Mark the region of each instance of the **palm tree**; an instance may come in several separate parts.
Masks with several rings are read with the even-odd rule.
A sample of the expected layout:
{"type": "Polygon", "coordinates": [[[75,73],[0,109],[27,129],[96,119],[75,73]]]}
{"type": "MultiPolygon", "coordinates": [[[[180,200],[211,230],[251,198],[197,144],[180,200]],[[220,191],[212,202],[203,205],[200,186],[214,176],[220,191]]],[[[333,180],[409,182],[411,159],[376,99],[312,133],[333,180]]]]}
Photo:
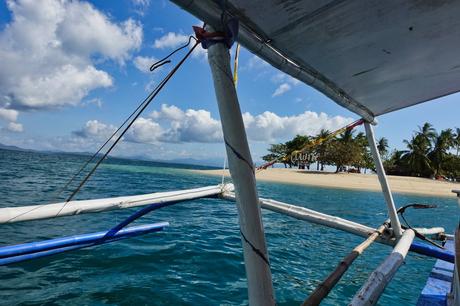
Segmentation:
{"type": "Polygon", "coordinates": [[[436,138],[437,134],[432,124],[431,124],[426,121],[422,127],[418,126],[419,130],[416,134],[416,135],[421,137],[422,138],[418,141],[424,141],[426,146],[430,148],[431,148],[432,141],[436,138]]]}
{"type": "Polygon", "coordinates": [[[282,159],[286,154],[286,145],[282,143],[278,144],[271,144],[269,149],[267,150],[271,153],[262,157],[263,161],[270,162],[274,160],[278,160],[278,161],[283,163],[285,167],[285,169],[288,163],[286,160],[282,159]]]}
{"type": "Polygon", "coordinates": [[[421,134],[417,134],[416,136],[412,136],[412,138],[410,141],[406,140],[402,141],[406,144],[407,150],[402,151],[402,155],[401,158],[403,162],[410,170],[410,174],[418,176],[423,176],[427,175],[431,168],[430,160],[427,156],[429,149],[429,145],[426,141],[426,138],[421,134]]]}
{"type": "Polygon", "coordinates": [[[455,140],[453,130],[449,128],[449,129],[444,130],[438,135],[435,136],[433,150],[429,153],[429,157],[433,166],[434,174],[435,176],[441,174],[443,164],[445,161],[449,150],[454,146],[455,140]]]}
{"type": "Polygon", "coordinates": [[[457,127],[455,130],[454,146],[456,147],[456,155],[458,158],[460,151],[460,128],[457,127]]]}
{"type": "Polygon", "coordinates": [[[354,132],[353,130],[347,130],[341,134],[337,139],[331,143],[330,159],[336,167],[336,172],[344,170],[346,166],[351,164],[354,160],[354,155],[356,152],[353,147],[356,142],[353,136],[354,132]]]}
{"type": "MultiPolygon", "coordinates": [[[[287,155],[293,157],[297,156],[293,156],[299,153],[303,153],[296,157],[303,158],[302,160],[298,160],[293,163],[300,168],[304,168],[305,166],[309,169],[311,163],[310,159],[307,160],[303,159],[304,157],[311,154],[312,148],[307,147],[311,142],[311,137],[309,136],[296,135],[293,139],[285,143],[287,155]]],[[[292,163],[288,166],[292,167],[292,163]]],[[[292,162],[292,158],[291,161],[292,162]]]]}
{"type": "Polygon", "coordinates": [[[354,139],[354,143],[352,147],[353,152],[352,157],[352,166],[357,168],[360,173],[363,167],[366,173],[366,169],[370,169],[373,168],[372,158],[370,154],[367,138],[363,132],[359,132],[354,139]]]}
{"type": "Polygon", "coordinates": [[[324,166],[325,158],[327,152],[326,151],[328,147],[327,143],[324,140],[328,137],[330,133],[329,130],[325,129],[321,129],[319,133],[315,136],[315,140],[318,141],[323,140],[320,144],[316,146],[315,151],[316,156],[317,160],[317,170],[321,170],[322,171],[324,170],[324,166]]]}
{"type": "Polygon", "coordinates": [[[388,146],[388,141],[385,137],[381,137],[381,138],[377,140],[377,148],[379,152],[380,155],[383,156],[387,154],[388,152],[389,144],[388,146]]]}
{"type": "Polygon", "coordinates": [[[347,144],[352,142],[353,141],[354,131],[350,129],[346,129],[342,134],[340,134],[339,140],[344,143],[347,144]]]}

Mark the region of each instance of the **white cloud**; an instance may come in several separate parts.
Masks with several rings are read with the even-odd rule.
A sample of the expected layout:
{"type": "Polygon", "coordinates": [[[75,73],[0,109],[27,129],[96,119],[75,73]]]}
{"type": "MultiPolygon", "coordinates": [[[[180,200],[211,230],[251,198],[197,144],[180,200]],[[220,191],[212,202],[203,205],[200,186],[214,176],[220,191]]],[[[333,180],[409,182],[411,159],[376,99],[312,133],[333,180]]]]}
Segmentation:
{"type": "Polygon", "coordinates": [[[319,113],[308,111],[298,115],[288,116],[280,116],[271,112],[267,111],[254,117],[249,113],[244,113],[243,116],[247,133],[249,139],[256,141],[273,142],[285,141],[293,137],[298,134],[305,135],[315,135],[322,129],[326,129],[332,131],[344,126],[353,121],[353,119],[340,116],[331,117],[324,113],[319,113]]]}
{"type": "Polygon", "coordinates": [[[7,108],[16,110],[52,108],[78,104],[92,90],[111,86],[114,82],[108,73],[95,67],[93,61],[113,60],[121,64],[130,58],[132,51],[138,49],[142,42],[142,26],[131,19],[118,23],[113,22],[108,16],[100,12],[87,2],[51,0],[36,1],[28,0],[8,0],[7,5],[12,14],[11,21],[0,34],[0,61],[2,65],[0,72],[0,108],[7,108]]]}
{"type": "Polygon", "coordinates": [[[56,30],[57,38],[62,42],[64,49],[86,56],[97,53],[109,58],[121,61],[129,58],[129,52],[140,47],[143,35],[141,25],[133,20],[129,19],[119,24],[112,23],[109,18],[87,3],[81,2],[69,2],[63,5],[64,13],[62,23],[56,25],[56,30]]]}
{"type": "Polygon", "coordinates": [[[148,11],[150,6],[150,0],[132,0],[133,5],[134,9],[134,12],[140,15],[140,16],[144,16],[148,11]]]}
{"type": "Polygon", "coordinates": [[[298,80],[284,73],[280,72],[276,74],[271,78],[272,82],[277,83],[275,84],[280,84],[277,88],[272,95],[272,97],[274,97],[282,95],[287,92],[291,90],[293,86],[296,86],[302,83],[298,80]]]}
{"type": "Polygon", "coordinates": [[[166,104],[162,104],[161,109],[160,111],[153,111],[150,116],[154,119],[159,119],[175,121],[180,121],[184,116],[184,112],[180,109],[177,107],[173,105],[169,106],[166,104]]]}
{"type": "Polygon", "coordinates": [[[154,41],[153,47],[159,49],[173,49],[178,47],[188,42],[188,37],[190,36],[172,32],[168,32],[168,33],[154,41]]]}
{"type": "Polygon", "coordinates": [[[106,139],[111,136],[116,129],[116,127],[115,126],[102,123],[97,120],[88,120],[82,129],[73,132],[74,135],[83,138],[104,138],[106,139]]]}
{"type": "Polygon", "coordinates": [[[132,0],[133,4],[137,6],[143,7],[147,7],[150,6],[150,0],[132,0]]]}
{"type": "Polygon", "coordinates": [[[85,101],[82,104],[82,106],[86,106],[93,105],[97,107],[98,108],[102,108],[103,104],[103,101],[99,98],[92,98],[92,99],[85,101]]]}
{"type": "Polygon", "coordinates": [[[198,110],[188,109],[184,114],[183,118],[175,123],[170,130],[169,138],[181,141],[194,142],[218,142],[222,140],[222,135],[220,122],[212,118],[210,112],[203,110],[198,110]]]}
{"type": "Polygon", "coordinates": [[[287,83],[282,83],[282,84],[278,86],[278,87],[272,95],[272,97],[274,97],[282,95],[290,90],[291,90],[291,85],[290,85],[287,83]]]}
{"type": "MultiPolygon", "coordinates": [[[[219,120],[212,116],[208,111],[200,109],[182,109],[172,105],[164,105],[158,111],[137,120],[111,154],[117,156],[144,158],[169,159],[189,155],[195,158],[213,158],[221,156],[223,147],[222,140],[222,134],[219,120]],[[206,151],[202,144],[206,143],[206,151]]],[[[281,116],[271,112],[266,112],[255,115],[248,113],[243,113],[243,118],[253,153],[259,156],[267,153],[265,149],[267,143],[283,142],[293,138],[296,134],[309,135],[315,135],[323,128],[331,131],[350,123],[353,119],[340,116],[329,116],[325,113],[306,112],[301,114],[289,116],[281,116]]],[[[19,125],[5,126],[0,134],[0,142],[17,146],[42,150],[53,150],[77,152],[93,152],[116,130],[114,125],[98,120],[89,120],[81,128],[69,135],[49,138],[45,137],[24,138],[6,131],[11,130],[21,131],[23,126],[19,125]]]]}
{"type": "Polygon", "coordinates": [[[298,80],[287,74],[280,72],[276,73],[271,79],[274,83],[287,83],[294,86],[301,84],[301,81],[298,80]]]}
{"type": "Polygon", "coordinates": [[[10,122],[7,127],[7,130],[13,132],[21,132],[23,131],[23,127],[22,124],[14,122],[10,122]]]}
{"type": "MultiPolygon", "coordinates": [[[[207,53],[208,51],[202,47],[200,43],[195,49],[192,54],[192,57],[195,58],[202,59],[206,59],[207,57],[207,53]]],[[[192,47],[194,43],[194,41],[192,41],[192,45],[189,47],[192,47]]]]}
{"type": "MultiPolygon", "coordinates": [[[[157,59],[150,57],[136,56],[138,57],[135,57],[133,62],[136,68],[142,72],[147,73],[151,73],[150,68],[153,63],[157,62],[157,59]]],[[[158,69],[153,70],[156,71],[158,71],[158,69]]]]}
{"type": "Polygon", "coordinates": [[[0,108],[0,118],[5,120],[8,121],[16,121],[18,116],[18,111],[11,109],[0,108]]]}
{"type": "MultiPolygon", "coordinates": [[[[179,47],[185,44],[189,41],[189,37],[193,34],[186,35],[179,33],[172,32],[168,32],[168,33],[159,38],[154,41],[153,47],[157,49],[174,49],[179,47]]],[[[194,58],[205,59],[207,55],[207,50],[202,48],[200,43],[195,49],[191,56],[194,58]]],[[[195,40],[191,40],[189,47],[189,50],[195,44],[195,40]]]]}
{"type": "Polygon", "coordinates": [[[160,111],[156,111],[151,114],[152,118],[167,125],[167,127],[160,138],[161,141],[166,142],[200,142],[198,143],[219,142],[222,140],[222,133],[219,121],[211,117],[210,112],[205,110],[198,110],[188,109],[184,111],[175,106],[170,106],[163,104],[160,111]]]}
{"type": "Polygon", "coordinates": [[[250,69],[260,69],[271,66],[269,64],[260,58],[255,55],[253,55],[248,61],[245,67],[245,68],[250,69]]]}
{"type": "MultiPolygon", "coordinates": [[[[222,133],[220,121],[211,117],[211,113],[205,110],[197,110],[191,109],[183,110],[175,106],[163,104],[160,110],[152,112],[148,118],[138,118],[126,135],[125,140],[138,143],[218,143],[222,142],[222,133]]],[[[335,130],[353,121],[353,119],[340,116],[331,117],[324,113],[319,113],[308,111],[298,115],[288,116],[280,116],[272,112],[267,111],[255,116],[249,113],[243,113],[243,119],[249,140],[265,142],[281,142],[293,138],[296,134],[307,135],[315,135],[322,129],[335,130]]],[[[94,120],[87,122],[83,129],[73,133],[87,137],[92,137],[103,134],[107,135],[109,131],[113,132],[114,127],[94,120]]]]}
{"type": "Polygon", "coordinates": [[[140,143],[158,143],[163,134],[163,130],[159,124],[148,118],[141,118],[143,117],[137,119],[131,127],[127,134],[126,139],[128,141],[140,143]]]}
{"type": "Polygon", "coordinates": [[[52,73],[42,76],[38,75],[23,75],[16,84],[9,87],[11,107],[15,106],[19,109],[43,109],[69,105],[76,105],[92,90],[101,87],[108,87],[112,85],[112,78],[105,72],[97,69],[90,65],[83,67],[77,67],[70,64],[66,64],[61,66],[53,68],[52,73]]]}

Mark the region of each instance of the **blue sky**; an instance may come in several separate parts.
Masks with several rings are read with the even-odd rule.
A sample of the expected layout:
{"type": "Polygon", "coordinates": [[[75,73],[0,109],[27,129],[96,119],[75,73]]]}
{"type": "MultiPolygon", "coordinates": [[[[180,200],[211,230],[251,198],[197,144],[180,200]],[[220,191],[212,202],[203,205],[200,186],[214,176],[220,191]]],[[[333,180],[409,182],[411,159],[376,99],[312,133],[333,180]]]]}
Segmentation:
{"type": "MultiPolygon", "coordinates": [[[[198,20],[169,2],[148,0],[94,1],[47,1],[20,0],[0,2],[0,61],[3,67],[0,72],[0,142],[32,149],[72,151],[93,151],[132,111],[181,56],[173,57],[173,64],[153,73],[145,71],[154,60],[162,57],[181,44],[191,32],[191,26],[201,24],[198,20]]],[[[199,50],[183,67],[136,123],[114,154],[119,156],[159,159],[193,158],[198,159],[218,159],[223,157],[224,151],[221,139],[219,119],[210,72],[204,50],[199,50]]],[[[358,117],[311,88],[279,72],[243,49],[240,58],[238,94],[254,159],[259,161],[268,144],[287,140],[297,134],[312,134],[322,128],[335,129],[358,117]]],[[[429,121],[438,129],[460,126],[458,95],[454,95],[379,117],[380,124],[376,128],[377,137],[387,136],[391,147],[402,148],[402,140],[409,138],[417,126],[429,121]]]]}

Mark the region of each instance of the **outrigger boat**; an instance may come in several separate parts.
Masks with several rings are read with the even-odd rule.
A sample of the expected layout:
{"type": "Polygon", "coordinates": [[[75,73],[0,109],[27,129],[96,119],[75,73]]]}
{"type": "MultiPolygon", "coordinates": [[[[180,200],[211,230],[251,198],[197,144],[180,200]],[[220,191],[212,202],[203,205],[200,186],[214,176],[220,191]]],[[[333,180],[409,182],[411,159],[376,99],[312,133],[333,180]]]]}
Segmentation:
{"type": "MultiPolygon", "coordinates": [[[[231,0],[223,1],[201,0],[172,0],[176,4],[206,23],[205,28],[195,27],[196,44],[158,87],[128,119],[135,120],[137,112],[142,112],[199,43],[207,49],[221,120],[229,167],[233,183],[179,191],[113,198],[75,201],[73,197],[86,180],[77,189],[65,202],[46,205],[0,208],[0,223],[10,223],[136,207],[141,209],[107,232],[88,234],[4,247],[0,247],[0,264],[4,265],[104,243],[161,230],[169,224],[161,223],[126,228],[131,222],[154,210],[181,202],[204,197],[218,197],[237,201],[240,229],[248,286],[249,305],[275,305],[269,258],[261,216],[261,207],[299,219],[337,229],[363,237],[364,241],[353,250],[305,301],[302,305],[317,305],[323,300],[356,258],[374,241],[393,247],[391,253],[375,270],[350,302],[350,305],[374,305],[410,251],[438,259],[417,305],[460,305],[459,269],[460,229],[456,229],[454,235],[446,233],[444,228],[404,228],[397,213],[405,209],[396,207],[375,142],[373,127],[377,122],[378,116],[460,91],[460,69],[458,53],[460,49],[460,1],[343,1],[339,0],[317,1],[231,0]],[[259,198],[256,188],[255,171],[250,153],[231,69],[229,51],[234,40],[279,70],[315,88],[337,103],[361,117],[355,124],[364,124],[367,137],[386,204],[388,218],[374,228],[344,219],[270,199],[259,198]],[[425,242],[415,241],[415,237],[423,238],[425,242]]],[[[162,65],[161,61],[151,69],[162,65]]],[[[126,130],[131,126],[128,120],[126,130]]]]}

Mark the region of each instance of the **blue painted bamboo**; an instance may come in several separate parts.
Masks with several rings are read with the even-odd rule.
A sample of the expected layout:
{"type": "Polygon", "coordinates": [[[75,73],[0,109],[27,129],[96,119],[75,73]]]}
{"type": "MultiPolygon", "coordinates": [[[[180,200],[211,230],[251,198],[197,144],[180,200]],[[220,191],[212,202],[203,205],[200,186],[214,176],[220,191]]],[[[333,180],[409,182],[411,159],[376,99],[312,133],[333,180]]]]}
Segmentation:
{"type": "Polygon", "coordinates": [[[447,250],[444,250],[434,246],[424,243],[416,241],[415,241],[411,243],[410,251],[416,252],[416,253],[439,259],[452,263],[454,263],[454,253],[447,250]]]}
{"type": "Polygon", "coordinates": [[[105,235],[101,238],[102,240],[109,239],[118,233],[120,230],[136,220],[150,212],[164,207],[173,205],[184,201],[182,200],[176,200],[174,201],[165,202],[161,203],[157,203],[151,204],[135,212],[131,215],[108,231],[105,235]]]}
{"type": "Polygon", "coordinates": [[[108,231],[73,236],[60,238],[37,242],[8,246],[0,248],[0,265],[4,265],[16,262],[23,261],[46,256],[71,250],[92,246],[99,244],[107,243],[136,236],[163,230],[170,223],[166,222],[160,222],[162,223],[151,224],[131,227],[121,230],[111,237],[103,240],[108,231]]]}

